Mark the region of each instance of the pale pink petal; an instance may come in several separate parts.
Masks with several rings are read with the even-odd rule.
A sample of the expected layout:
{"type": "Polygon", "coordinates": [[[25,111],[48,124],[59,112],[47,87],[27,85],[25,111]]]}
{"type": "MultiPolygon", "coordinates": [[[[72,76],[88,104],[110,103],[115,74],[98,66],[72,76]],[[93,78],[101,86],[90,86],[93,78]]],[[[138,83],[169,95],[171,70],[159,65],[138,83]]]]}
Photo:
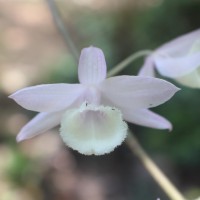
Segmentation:
{"type": "Polygon", "coordinates": [[[131,109],[121,109],[121,110],[123,114],[123,118],[127,121],[135,124],[152,128],[161,129],[167,129],[171,130],[172,129],[172,125],[171,124],[168,120],[161,116],[147,109],[135,109],[137,110],[131,109]]]}
{"type": "Polygon", "coordinates": [[[44,85],[41,85],[30,87],[25,88],[20,90],[16,92],[10,96],[9,97],[15,100],[18,104],[27,109],[30,110],[41,112],[51,112],[58,111],[64,109],[69,106],[79,97],[84,93],[85,89],[86,88],[82,85],[78,84],[48,84],[44,85]]]}
{"type": "Polygon", "coordinates": [[[99,82],[103,81],[106,77],[106,63],[104,55],[101,49],[94,47],[90,47],[88,48],[84,48],[81,52],[78,69],[78,75],[80,83],[89,84],[99,83],[99,82]]]}
{"type": "Polygon", "coordinates": [[[37,115],[23,127],[17,136],[17,141],[19,142],[23,140],[31,138],[45,132],[46,131],[56,126],[60,123],[62,116],[64,112],[62,111],[58,112],[46,113],[41,113],[37,115]]]}
{"type": "Polygon", "coordinates": [[[159,72],[162,75],[167,77],[174,78],[178,77],[183,76],[191,72],[199,67],[200,67],[200,53],[193,53],[195,54],[185,56],[183,57],[179,57],[175,58],[169,57],[155,56],[155,62],[156,68],[159,72]]]}
{"type": "Polygon", "coordinates": [[[163,45],[155,51],[157,52],[161,52],[170,56],[174,56],[174,57],[178,56],[182,56],[186,54],[191,47],[195,41],[200,39],[200,29],[193,31],[189,33],[185,34],[170,41],[163,45]]]}
{"type": "Polygon", "coordinates": [[[144,64],[141,68],[138,74],[140,76],[148,76],[155,77],[154,61],[152,56],[150,56],[146,58],[144,64]]]}
{"type": "Polygon", "coordinates": [[[106,80],[101,84],[99,89],[101,90],[102,94],[102,99],[104,100],[108,99],[107,100],[113,103],[111,104],[116,107],[139,108],[147,108],[154,107],[163,103],[170,99],[179,89],[177,87],[170,83],[164,80],[150,77],[140,76],[116,76],[118,77],[113,77],[106,80]]]}

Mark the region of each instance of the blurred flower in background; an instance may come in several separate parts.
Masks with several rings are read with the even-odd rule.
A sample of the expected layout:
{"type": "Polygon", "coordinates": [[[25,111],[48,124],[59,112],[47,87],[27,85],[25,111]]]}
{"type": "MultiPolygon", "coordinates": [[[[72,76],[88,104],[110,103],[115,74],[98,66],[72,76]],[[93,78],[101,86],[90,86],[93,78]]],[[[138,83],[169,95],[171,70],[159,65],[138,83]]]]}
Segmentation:
{"type": "Polygon", "coordinates": [[[188,33],[173,40],[163,45],[154,51],[151,55],[146,58],[145,62],[140,71],[138,75],[149,76],[155,76],[154,72],[155,68],[157,69],[160,74],[166,77],[171,78],[184,85],[189,87],[196,88],[200,88],[200,28],[198,30],[188,33]]]}

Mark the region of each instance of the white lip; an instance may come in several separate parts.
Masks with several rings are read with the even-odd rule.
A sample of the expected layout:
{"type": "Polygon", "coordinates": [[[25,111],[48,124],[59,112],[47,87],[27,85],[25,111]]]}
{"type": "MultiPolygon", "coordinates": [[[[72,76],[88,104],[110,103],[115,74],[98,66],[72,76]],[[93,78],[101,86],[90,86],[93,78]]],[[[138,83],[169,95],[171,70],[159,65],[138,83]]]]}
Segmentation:
{"type": "Polygon", "coordinates": [[[127,124],[123,121],[121,112],[118,109],[106,106],[98,106],[91,104],[83,103],[80,108],[68,110],[64,115],[61,121],[61,125],[60,134],[62,138],[66,145],[79,152],[86,155],[92,155],[90,154],[98,155],[102,155],[110,152],[114,150],[114,148],[121,144],[124,140],[127,134],[127,124]]]}

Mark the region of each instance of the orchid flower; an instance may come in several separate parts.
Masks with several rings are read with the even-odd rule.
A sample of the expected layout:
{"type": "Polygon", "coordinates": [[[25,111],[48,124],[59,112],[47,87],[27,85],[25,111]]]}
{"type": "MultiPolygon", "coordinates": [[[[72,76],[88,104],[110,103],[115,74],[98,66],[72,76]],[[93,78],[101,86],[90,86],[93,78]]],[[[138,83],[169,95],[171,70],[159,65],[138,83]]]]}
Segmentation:
{"type": "Polygon", "coordinates": [[[189,33],[179,37],[163,45],[146,58],[145,62],[138,75],[149,76],[155,76],[154,71],[155,67],[161,75],[171,78],[180,83],[186,86],[196,88],[200,88],[200,29],[189,33]]]}
{"type": "Polygon", "coordinates": [[[21,106],[29,110],[41,112],[23,127],[17,137],[17,142],[31,138],[44,132],[60,124],[60,134],[66,145],[83,154],[89,155],[91,154],[100,155],[111,152],[116,147],[122,143],[126,137],[128,128],[125,120],[129,122],[153,128],[164,129],[171,129],[171,123],[164,118],[152,112],[148,108],[157,106],[169,100],[179,89],[169,82],[159,79],[150,77],[128,76],[117,76],[106,79],[106,64],[104,54],[100,49],[93,47],[82,49],[79,62],[78,71],[79,84],[48,84],[29,87],[19,90],[9,97],[13,99],[21,106]]]}

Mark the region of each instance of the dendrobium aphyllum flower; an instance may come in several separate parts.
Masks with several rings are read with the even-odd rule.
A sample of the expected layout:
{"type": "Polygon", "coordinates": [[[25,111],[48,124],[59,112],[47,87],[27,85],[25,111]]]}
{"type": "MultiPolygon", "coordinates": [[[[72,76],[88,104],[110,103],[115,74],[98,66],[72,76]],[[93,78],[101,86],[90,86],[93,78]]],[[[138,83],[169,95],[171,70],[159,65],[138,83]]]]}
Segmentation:
{"type": "Polygon", "coordinates": [[[190,87],[196,88],[200,88],[200,29],[197,30],[189,33],[179,37],[163,45],[159,48],[154,51],[151,55],[147,57],[144,64],[139,73],[139,75],[151,76],[155,76],[154,71],[154,66],[162,76],[171,78],[184,85],[190,87]]]}
{"type": "Polygon", "coordinates": [[[133,123],[149,127],[161,129],[171,129],[171,125],[169,121],[158,115],[148,110],[148,108],[158,106],[171,98],[179,89],[172,84],[163,80],[150,77],[128,76],[117,76],[106,79],[106,64],[103,52],[99,49],[94,47],[90,47],[82,50],[79,62],[78,73],[80,84],[50,84],[28,87],[18,91],[9,97],[13,99],[21,106],[29,110],[40,112],[39,114],[23,127],[17,137],[17,141],[21,141],[38,135],[60,124],[60,134],[66,145],[83,154],[89,155],[91,154],[100,155],[111,152],[117,146],[121,144],[126,137],[127,133],[127,125],[124,120],[133,123]]]}

